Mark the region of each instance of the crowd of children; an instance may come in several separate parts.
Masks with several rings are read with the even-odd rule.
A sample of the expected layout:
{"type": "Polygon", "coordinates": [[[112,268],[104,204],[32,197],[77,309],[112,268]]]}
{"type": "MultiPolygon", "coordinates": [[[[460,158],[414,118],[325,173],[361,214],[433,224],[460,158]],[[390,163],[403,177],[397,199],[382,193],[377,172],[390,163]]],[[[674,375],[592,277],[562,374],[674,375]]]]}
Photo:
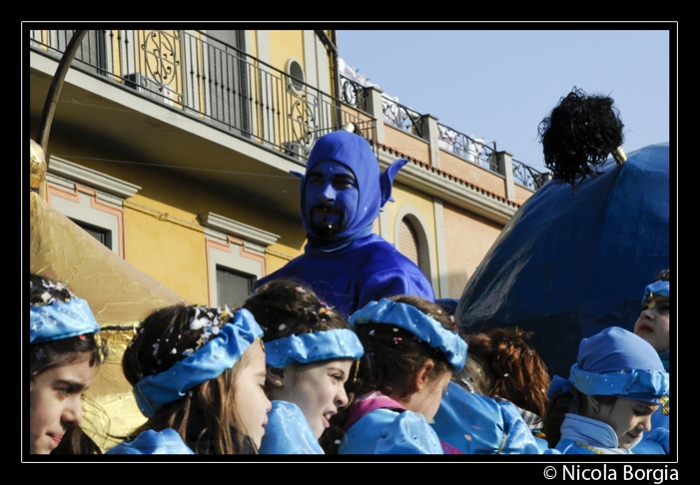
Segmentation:
{"type": "Polygon", "coordinates": [[[109,450],[100,450],[80,428],[82,416],[81,399],[104,358],[105,348],[98,335],[100,329],[87,303],[74,295],[64,284],[36,275],[30,276],[30,453],[185,454],[559,454],[669,453],[669,270],[644,289],[641,310],[633,333],[615,325],[582,340],[568,379],[549,375],[537,352],[526,343],[530,335],[515,329],[499,329],[485,334],[459,335],[452,317],[438,305],[412,295],[372,301],[345,319],[300,281],[283,279],[266,282],[238,310],[177,305],[152,312],[140,325],[123,356],[122,367],[142,414],[149,419],[109,450]]]}

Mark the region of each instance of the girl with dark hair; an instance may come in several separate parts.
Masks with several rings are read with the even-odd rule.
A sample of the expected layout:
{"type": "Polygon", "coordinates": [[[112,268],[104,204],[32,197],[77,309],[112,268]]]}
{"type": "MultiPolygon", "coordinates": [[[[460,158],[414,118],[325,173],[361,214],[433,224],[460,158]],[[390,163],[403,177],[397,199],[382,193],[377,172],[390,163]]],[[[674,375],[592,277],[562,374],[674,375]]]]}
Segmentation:
{"type": "Polygon", "coordinates": [[[134,387],[133,392],[140,410],[149,420],[132,434],[133,439],[108,450],[107,454],[231,454],[254,453],[264,435],[270,403],[264,391],[265,373],[265,352],[261,337],[263,332],[248,310],[240,310],[233,314],[227,309],[176,305],[155,311],[145,319],[124,353],[122,365],[126,378],[134,387]]]}
{"type": "Polygon", "coordinates": [[[357,379],[347,386],[357,397],[341,424],[346,433],[337,452],[345,454],[442,454],[441,444],[435,432],[427,422],[432,419],[440,405],[441,398],[453,374],[461,370],[466,359],[467,345],[456,332],[454,322],[436,305],[418,297],[402,296],[370,303],[349,318],[366,351],[361,360],[357,379]]]}
{"type": "MultiPolygon", "coordinates": [[[[580,344],[577,361],[572,367],[568,380],[555,376],[550,386],[550,402],[544,418],[544,429],[549,445],[555,449],[547,452],[567,454],[630,454],[635,446],[639,444],[645,431],[651,431],[651,416],[658,408],[661,398],[668,393],[669,380],[658,355],[650,344],[632,333],[619,327],[609,327],[592,337],[583,339],[580,344]]],[[[660,446],[664,446],[662,434],[659,438],[660,446]]]]}
{"type": "MultiPolygon", "coordinates": [[[[29,294],[30,300],[30,421],[29,448],[31,454],[48,454],[59,446],[64,438],[72,437],[63,444],[63,453],[81,453],[81,444],[92,442],[87,436],[76,431],[82,420],[82,396],[89,386],[98,367],[103,360],[106,350],[97,334],[100,329],[86,301],[76,297],[66,285],[31,273],[29,294]],[[68,431],[77,428],[75,433],[68,431]]],[[[91,449],[95,452],[100,452],[96,446],[91,449]]]]}
{"type": "Polygon", "coordinates": [[[320,301],[313,291],[296,280],[280,279],[263,284],[245,303],[244,307],[254,315],[265,331],[267,374],[266,387],[273,402],[266,434],[259,452],[266,454],[318,454],[323,453],[318,441],[329,426],[331,417],[349,403],[344,385],[350,376],[353,362],[362,356],[363,350],[361,343],[346,321],[333,309],[320,301]]]}

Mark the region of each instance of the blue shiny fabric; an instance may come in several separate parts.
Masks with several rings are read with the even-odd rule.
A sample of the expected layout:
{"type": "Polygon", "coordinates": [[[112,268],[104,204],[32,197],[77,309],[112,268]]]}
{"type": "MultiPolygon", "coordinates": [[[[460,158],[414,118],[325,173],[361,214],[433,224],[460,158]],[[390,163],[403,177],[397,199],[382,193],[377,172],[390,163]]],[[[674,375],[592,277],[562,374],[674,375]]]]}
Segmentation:
{"type": "Polygon", "coordinates": [[[422,415],[409,411],[398,412],[387,409],[381,408],[370,412],[361,418],[348,430],[339,447],[338,454],[444,454],[438,437],[422,415]]]}
{"type": "Polygon", "coordinates": [[[324,454],[315,435],[309,425],[301,409],[295,404],[289,402],[274,400],[272,404],[272,408],[268,415],[268,421],[258,453],[263,454],[324,454]]]}
{"type": "Polygon", "coordinates": [[[627,449],[619,448],[617,436],[612,428],[604,422],[578,415],[570,414],[566,414],[561,427],[561,437],[554,450],[562,454],[632,454],[633,450],[627,449]]]}
{"type": "Polygon", "coordinates": [[[185,454],[190,455],[194,453],[184,442],[178,433],[169,427],[159,432],[151,430],[147,430],[142,433],[132,441],[122,443],[108,450],[105,454],[142,454],[146,455],[165,454],[185,454]]]}
{"type": "Polygon", "coordinates": [[[515,406],[508,402],[498,402],[486,396],[470,393],[454,382],[450,382],[447,392],[443,396],[439,409],[431,425],[441,440],[465,454],[540,454],[541,450],[534,437],[515,406]]]}
{"type": "Polygon", "coordinates": [[[642,302],[643,305],[650,296],[662,296],[670,299],[670,285],[669,281],[660,280],[650,284],[645,287],[644,296],[642,302]]]}
{"type": "Polygon", "coordinates": [[[670,433],[668,429],[659,427],[661,428],[652,429],[649,433],[645,432],[641,441],[633,449],[634,454],[669,454],[670,450],[670,433]]]}
{"type": "Polygon", "coordinates": [[[145,416],[151,418],[164,405],[177,400],[185,396],[187,391],[206,381],[216,378],[227,369],[232,368],[248,347],[258,338],[262,336],[263,332],[250,312],[244,308],[236,312],[233,321],[222,326],[217,336],[184,359],[178,362],[165,371],[158,374],[145,377],[138,382],[133,391],[138,407],[145,416]]]}
{"type": "Polygon", "coordinates": [[[295,335],[266,342],[266,365],[276,368],[283,368],[294,361],[304,364],[320,361],[345,358],[358,359],[363,355],[364,349],[357,335],[351,329],[336,329],[324,331],[295,335]]]}
{"type": "Polygon", "coordinates": [[[657,353],[650,344],[640,337],[619,327],[608,327],[597,334],[581,341],[576,364],[571,367],[569,381],[581,392],[587,395],[613,395],[658,404],[661,397],[668,394],[669,386],[669,378],[657,353]]]}
{"type": "Polygon", "coordinates": [[[79,298],[75,298],[67,302],[55,302],[49,305],[30,306],[30,345],[46,342],[65,339],[89,333],[99,332],[100,328],[87,302],[79,298]]]}
{"type": "Polygon", "coordinates": [[[348,245],[336,251],[328,252],[305,245],[305,253],[270,275],[258,281],[256,288],[260,287],[269,281],[280,278],[295,278],[308,284],[320,298],[346,317],[371,301],[405,294],[418,296],[434,302],[434,294],[430,284],[419,268],[380,236],[372,234],[353,241],[348,245]]]}
{"type": "Polygon", "coordinates": [[[463,368],[467,353],[468,344],[456,332],[445,329],[439,322],[412,305],[381,299],[383,300],[370,302],[351,316],[349,322],[354,326],[364,324],[375,323],[392,325],[403,329],[418,337],[432,347],[441,350],[445,355],[449,363],[459,372],[463,368]]]}
{"type": "Polygon", "coordinates": [[[571,186],[552,181],[544,185],[527,200],[505,227],[465,287],[454,317],[463,329],[476,328],[483,332],[498,327],[517,327],[534,333],[531,343],[545,362],[551,374],[567,375],[581,339],[595,334],[607,326],[618,325],[631,331],[639,313],[639,292],[659,270],[669,267],[670,161],[669,143],[663,143],[646,147],[629,154],[628,161],[618,166],[611,158],[600,168],[604,172],[596,178],[587,178],[573,191],[571,186]]]}

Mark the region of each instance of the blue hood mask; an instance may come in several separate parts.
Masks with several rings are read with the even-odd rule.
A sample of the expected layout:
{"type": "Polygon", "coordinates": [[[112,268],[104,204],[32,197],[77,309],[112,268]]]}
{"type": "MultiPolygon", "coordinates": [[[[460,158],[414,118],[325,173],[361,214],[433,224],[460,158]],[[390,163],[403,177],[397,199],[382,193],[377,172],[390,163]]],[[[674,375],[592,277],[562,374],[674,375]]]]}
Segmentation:
{"type": "Polygon", "coordinates": [[[328,134],[320,138],[313,147],[308,160],[305,175],[297,172],[290,172],[302,179],[300,187],[302,221],[312,247],[331,245],[333,250],[338,243],[345,243],[371,233],[373,222],[378,217],[380,210],[388,200],[393,202],[391,195],[393,181],[397,173],[408,161],[404,158],[396,160],[380,175],[378,162],[368,142],[360,136],[343,130],[339,130],[328,134]],[[354,218],[345,220],[343,229],[331,239],[320,238],[311,228],[310,214],[305,213],[305,199],[307,176],[316,165],[327,160],[339,162],[345,165],[352,171],[356,178],[359,195],[358,207],[354,218]]]}

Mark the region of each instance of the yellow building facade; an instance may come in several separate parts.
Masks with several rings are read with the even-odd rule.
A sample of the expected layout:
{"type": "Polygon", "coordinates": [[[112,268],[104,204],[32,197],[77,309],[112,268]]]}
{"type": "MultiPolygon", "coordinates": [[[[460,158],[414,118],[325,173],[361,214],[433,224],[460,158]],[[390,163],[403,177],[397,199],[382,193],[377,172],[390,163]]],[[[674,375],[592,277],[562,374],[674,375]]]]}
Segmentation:
{"type": "MultiPolygon", "coordinates": [[[[87,33],[67,76],[55,114],[47,152],[50,158],[47,185],[47,202],[87,230],[127,262],[193,303],[238,307],[258,279],[274,271],[304,251],[305,235],[299,215],[299,180],[288,172],[303,172],[308,153],[317,138],[352,121],[359,133],[370,141],[383,168],[397,158],[407,156],[410,161],[397,176],[393,194],[396,202],[387,204],[375,224],[375,231],[414,259],[432,283],[437,296],[458,298],[467,280],[511,216],[533,192],[534,186],[514,180],[515,166],[508,152],[487,151],[471,161],[456,143],[445,144],[444,129],[431,117],[412,114],[404,126],[386,114],[404,108],[386,103],[377,89],[351,85],[336,71],[342,47],[336,44],[334,31],[220,31],[100,30],[87,33]]],[[[72,31],[30,30],[29,40],[30,137],[36,134],[49,85],[72,31]]]]}

